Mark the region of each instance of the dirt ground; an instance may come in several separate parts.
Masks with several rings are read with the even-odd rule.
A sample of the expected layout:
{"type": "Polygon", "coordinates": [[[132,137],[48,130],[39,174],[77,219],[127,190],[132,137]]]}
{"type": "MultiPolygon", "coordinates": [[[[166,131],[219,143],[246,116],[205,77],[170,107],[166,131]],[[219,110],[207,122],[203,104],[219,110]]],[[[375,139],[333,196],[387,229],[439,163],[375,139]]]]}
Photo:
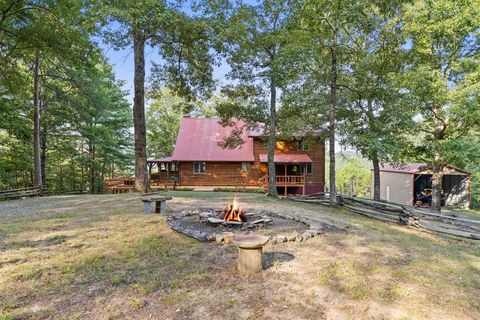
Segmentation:
{"type": "MultiPolygon", "coordinates": [[[[345,228],[345,232],[330,232],[302,243],[285,243],[266,247],[264,255],[264,271],[254,277],[243,277],[236,272],[236,248],[212,243],[201,243],[172,231],[160,215],[145,215],[138,195],[134,194],[63,196],[0,202],[0,319],[275,319],[480,319],[480,242],[462,240],[377,221],[321,206],[268,198],[260,194],[241,194],[240,206],[251,209],[264,209],[308,217],[320,223],[332,224],[345,228]]],[[[189,208],[222,208],[232,198],[232,194],[211,192],[173,192],[166,209],[173,212],[189,208]]]]}

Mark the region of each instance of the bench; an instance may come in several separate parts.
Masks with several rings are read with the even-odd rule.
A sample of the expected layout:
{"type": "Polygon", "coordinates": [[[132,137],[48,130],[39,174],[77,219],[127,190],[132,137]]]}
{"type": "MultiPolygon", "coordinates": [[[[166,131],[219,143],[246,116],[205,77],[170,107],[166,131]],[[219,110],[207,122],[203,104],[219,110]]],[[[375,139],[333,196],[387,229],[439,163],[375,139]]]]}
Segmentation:
{"type": "Polygon", "coordinates": [[[148,195],[150,196],[145,196],[141,198],[141,200],[144,204],[144,213],[147,214],[151,213],[152,209],[152,203],[154,203],[154,212],[157,213],[165,213],[165,209],[166,201],[172,199],[172,197],[162,196],[148,195]]]}

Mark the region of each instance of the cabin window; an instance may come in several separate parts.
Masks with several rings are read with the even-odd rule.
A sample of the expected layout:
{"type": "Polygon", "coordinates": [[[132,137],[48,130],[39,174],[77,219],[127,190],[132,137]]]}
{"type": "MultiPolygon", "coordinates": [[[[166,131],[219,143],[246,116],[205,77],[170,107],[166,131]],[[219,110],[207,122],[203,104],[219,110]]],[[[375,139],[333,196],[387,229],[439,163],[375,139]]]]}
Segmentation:
{"type": "Polygon", "coordinates": [[[163,162],[161,163],[160,164],[160,171],[167,171],[168,169],[168,164],[163,162]]]}
{"type": "Polygon", "coordinates": [[[205,172],[205,162],[195,162],[194,165],[194,174],[204,174],[205,172]]]}
{"type": "Polygon", "coordinates": [[[297,150],[300,151],[307,151],[309,150],[309,146],[307,142],[305,140],[301,140],[297,142],[297,150]]]}
{"type": "Polygon", "coordinates": [[[308,175],[314,174],[313,173],[313,168],[311,163],[309,163],[305,164],[302,168],[302,173],[304,173],[308,175]]]}
{"type": "Polygon", "coordinates": [[[268,146],[269,142],[268,141],[264,141],[263,143],[263,147],[266,149],[268,149],[268,146]]]}
{"type": "Polygon", "coordinates": [[[249,162],[242,162],[242,171],[251,171],[251,163],[249,162]]]}
{"type": "Polygon", "coordinates": [[[178,164],[176,163],[171,163],[170,166],[170,171],[174,172],[178,171],[178,164]]]}

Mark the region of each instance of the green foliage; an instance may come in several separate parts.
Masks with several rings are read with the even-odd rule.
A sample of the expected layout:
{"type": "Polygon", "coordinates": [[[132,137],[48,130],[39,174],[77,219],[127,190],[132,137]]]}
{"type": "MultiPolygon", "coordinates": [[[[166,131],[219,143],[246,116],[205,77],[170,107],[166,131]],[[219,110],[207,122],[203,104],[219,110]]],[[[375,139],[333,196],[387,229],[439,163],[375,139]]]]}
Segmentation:
{"type": "Polygon", "coordinates": [[[148,148],[147,152],[149,157],[160,158],[173,155],[172,154],[180,124],[180,120],[185,114],[182,106],[185,102],[185,100],[177,96],[172,95],[169,91],[163,91],[160,97],[157,97],[149,107],[146,113],[147,137],[147,144],[148,148]]]}
{"type": "Polygon", "coordinates": [[[336,172],[336,177],[337,189],[339,193],[348,196],[354,196],[369,197],[371,193],[371,172],[369,166],[363,161],[355,155],[349,155],[345,160],[338,164],[336,172]]]}
{"type": "Polygon", "coordinates": [[[101,191],[104,176],[115,167],[121,170],[125,169],[130,157],[129,128],[131,124],[130,110],[109,66],[91,37],[95,27],[88,4],[80,1],[11,1],[0,4],[3,17],[0,21],[2,32],[0,36],[0,57],[4,63],[0,75],[0,138],[1,142],[0,155],[0,188],[11,188],[32,186],[32,162],[33,110],[32,99],[33,95],[32,64],[37,54],[40,61],[40,80],[41,152],[44,165],[43,176],[49,190],[85,189],[88,183],[91,191],[101,191]]]}
{"type": "Polygon", "coordinates": [[[143,41],[159,53],[160,59],[152,62],[151,90],[159,92],[166,88],[186,99],[189,103],[200,97],[208,97],[214,86],[212,75],[212,70],[215,63],[215,57],[210,49],[212,45],[209,35],[209,27],[206,18],[186,14],[177,3],[166,1],[149,0],[131,1],[115,0],[117,1],[100,1],[95,8],[101,18],[103,38],[117,49],[132,47],[134,34],[139,33],[143,41]]]}
{"type": "Polygon", "coordinates": [[[223,86],[222,91],[224,99],[218,101],[217,111],[221,118],[227,123],[234,118],[246,120],[248,126],[253,126],[257,123],[265,123],[268,129],[271,114],[270,107],[271,103],[276,103],[276,99],[272,99],[271,95],[282,82],[283,75],[277,58],[285,47],[286,30],[292,7],[293,3],[286,1],[272,1],[268,0],[255,5],[243,4],[234,7],[224,19],[219,27],[218,33],[222,46],[222,50],[231,69],[228,75],[230,79],[235,80],[233,84],[223,86]]]}
{"type": "Polygon", "coordinates": [[[351,36],[350,42],[353,49],[349,57],[349,71],[342,86],[346,87],[344,104],[339,108],[338,116],[341,139],[343,144],[352,146],[361,152],[364,157],[370,160],[384,163],[397,161],[402,158],[401,154],[406,144],[403,133],[413,127],[412,119],[413,113],[411,105],[402,97],[397,76],[402,69],[405,58],[405,53],[403,49],[404,36],[399,30],[402,11],[402,3],[390,2],[386,3],[367,3],[364,8],[364,22],[351,36]]]}
{"type": "Polygon", "coordinates": [[[419,139],[411,139],[417,159],[440,165],[447,165],[458,161],[466,156],[465,147],[470,144],[462,138],[471,130],[480,124],[479,94],[480,90],[480,52],[478,48],[478,26],[480,22],[480,7],[477,1],[416,1],[406,6],[404,31],[411,47],[408,53],[408,65],[401,78],[403,87],[408,91],[408,95],[418,114],[415,131],[420,134],[419,139]]]}
{"type": "Polygon", "coordinates": [[[174,94],[169,90],[165,89],[160,91],[155,91],[152,97],[153,102],[151,103],[146,112],[147,138],[147,152],[149,157],[160,158],[172,155],[182,117],[187,116],[212,118],[216,113],[211,104],[199,103],[193,105],[187,101],[187,99],[174,94]]]}
{"type": "Polygon", "coordinates": [[[476,210],[480,210],[480,162],[478,158],[479,157],[471,156],[473,154],[480,154],[480,130],[471,130],[468,136],[464,137],[459,143],[459,149],[457,152],[461,154],[463,150],[463,156],[456,159],[459,159],[452,164],[460,168],[465,168],[465,170],[471,173],[470,189],[471,195],[471,208],[476,210]]]}

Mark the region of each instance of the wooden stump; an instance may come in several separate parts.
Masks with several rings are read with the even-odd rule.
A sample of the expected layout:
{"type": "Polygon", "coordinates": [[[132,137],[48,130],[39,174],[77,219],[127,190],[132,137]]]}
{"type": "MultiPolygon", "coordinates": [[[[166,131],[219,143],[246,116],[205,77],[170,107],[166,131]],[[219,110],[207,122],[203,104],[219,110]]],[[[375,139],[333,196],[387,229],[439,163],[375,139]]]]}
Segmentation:
{"type": "Polygon", "coordinates": [[[232,244],[238,247],[239,254],[238,259],[238,270],[243,274],[248,275],[252,275],[259,272],[263,269],[262,266],[262,256],[263,246],[269,241],[269,237],[253,234],[248,235],[235,235],[232,239],[232,244]]]}
{"type": "Polygon", "coordinates": [[[241,273],[251,275],[259,272],[263,269],[262,266],[262,247],[258,248],[248,249],[239,247],[238,250],[239,255],[238,256],[238,269],[241,273]]]}

